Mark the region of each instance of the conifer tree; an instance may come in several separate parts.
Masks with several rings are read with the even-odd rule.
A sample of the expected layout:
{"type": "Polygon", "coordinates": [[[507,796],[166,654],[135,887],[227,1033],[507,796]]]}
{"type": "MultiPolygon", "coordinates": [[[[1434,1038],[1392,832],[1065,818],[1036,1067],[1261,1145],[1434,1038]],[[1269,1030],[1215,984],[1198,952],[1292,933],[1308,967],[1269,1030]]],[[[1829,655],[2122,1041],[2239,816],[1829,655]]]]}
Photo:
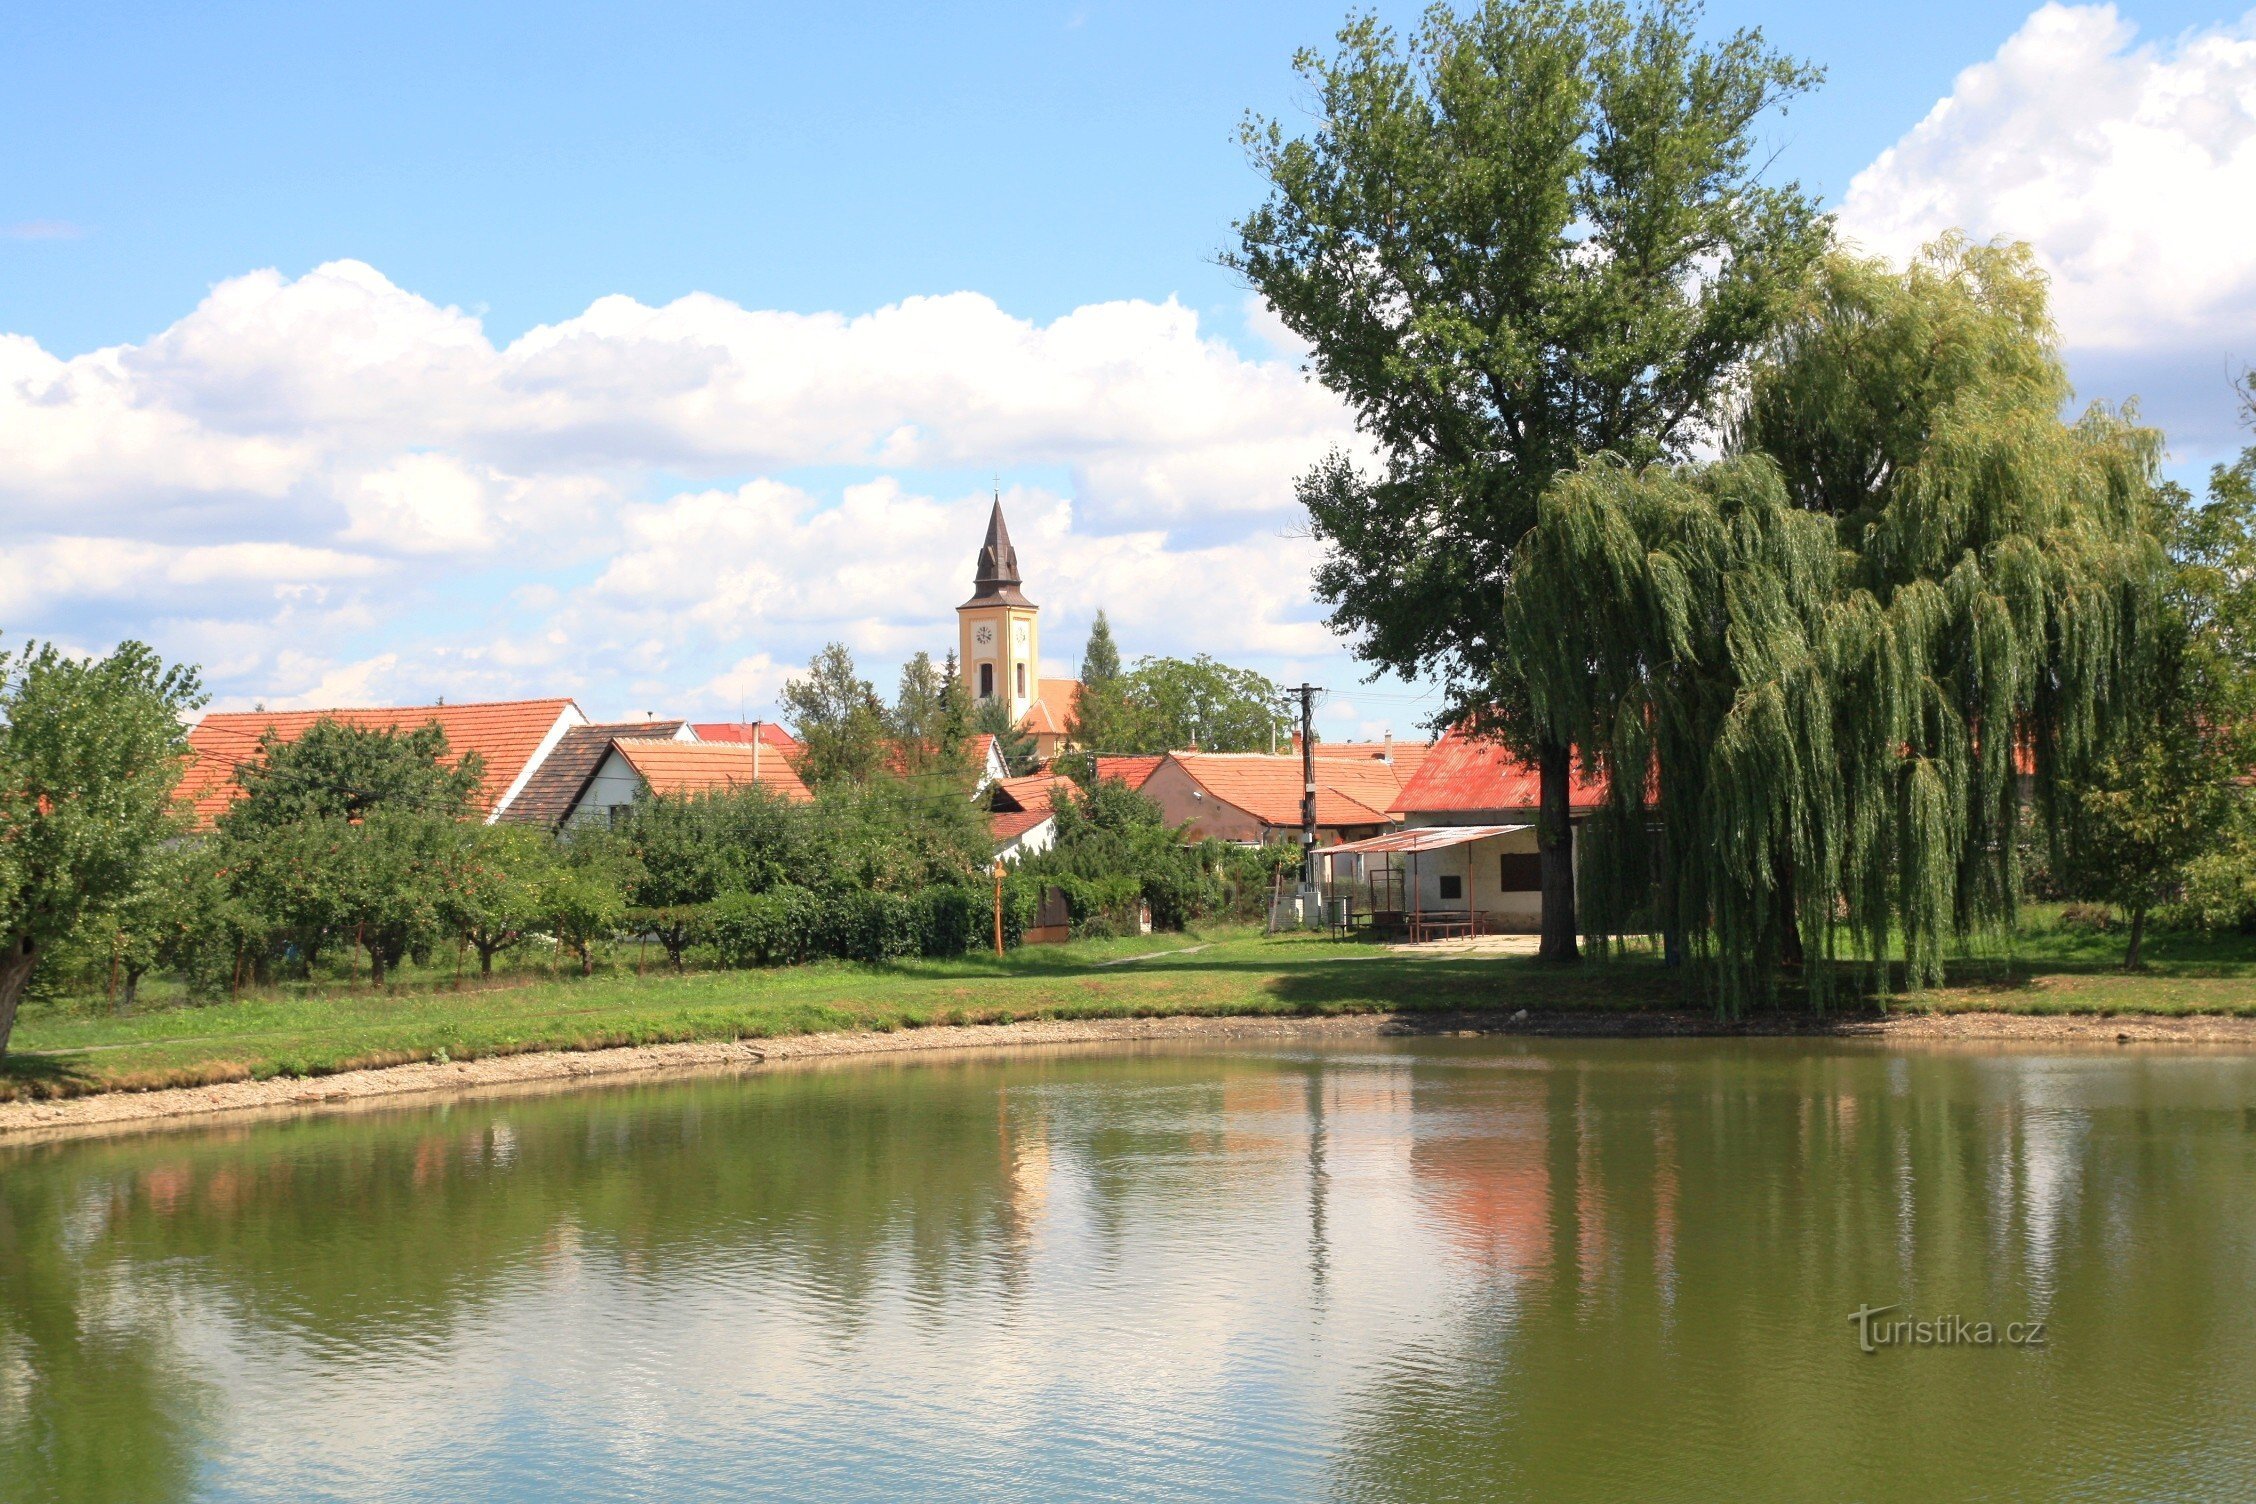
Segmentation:
{"type": "Polygon", "coordinates": [[[1080,675],[1081,688],[1068,729],[1068,740],[1076,750],[1090,754],[1117,753],[1127,748],[1129,711],[1126,701],[1121,660],[1105,612],[1098,610],[1083,653],[1080,675]]]}

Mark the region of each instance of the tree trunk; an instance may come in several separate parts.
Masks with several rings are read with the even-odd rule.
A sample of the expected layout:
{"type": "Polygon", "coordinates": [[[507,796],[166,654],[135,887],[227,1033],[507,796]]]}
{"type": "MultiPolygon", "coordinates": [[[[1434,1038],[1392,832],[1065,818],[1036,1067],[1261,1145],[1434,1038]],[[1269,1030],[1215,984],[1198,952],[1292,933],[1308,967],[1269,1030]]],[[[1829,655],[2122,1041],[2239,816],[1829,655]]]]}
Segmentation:
{"type": "Polygon", "coordinates": [[[480,961],[480,971],[481,977],[490,978],[492,970],[493,948],[482,945],[477,946],[480,961]]]}
{"type": "Polygon", "coordinates": [[[5,1058],[19,1004],[37,961],[38,951],[29,939],[18,937],[0,949],[0,1058],[5,1058]]]}
{"type": "Polygon", "coordinates": [[[144,968],[128,966],[123,970],[119,1009],[120,1013],[129,1013],[136,1003],[139,978],[144,974],[144,968]]]}
{"type": "MultiPolygon", "coordinates": [[[[2127,971],[2138,971],[2142,965],[2141,955],[2147,908],[2142,904],[2130,907],[2130,929],[2123,969],[2127,971]]],[[[0,1034],[0,1039],[4,1039],[4,1034],[0,1034]]]]}
{"type": "Polygon", "coordinates": [[[1570,801],[1571,797],[1572,747],[1545,740],[1539,747],[1540,802],[1538,821],[1541,880],[1541,938],[1538,956],[1547,962],[1570,963],[1579,960],[1570,801]]]}
{"type": "Polygon", "coordinates": [[[1799,970],[1804,967],[1805,955],[1803,940],[1799,930],[1795,867],[1791,857],[1778,859],[1774,867],[1776,912],[1780,935],[1780,963],[1785,968],[1799,970]]]}

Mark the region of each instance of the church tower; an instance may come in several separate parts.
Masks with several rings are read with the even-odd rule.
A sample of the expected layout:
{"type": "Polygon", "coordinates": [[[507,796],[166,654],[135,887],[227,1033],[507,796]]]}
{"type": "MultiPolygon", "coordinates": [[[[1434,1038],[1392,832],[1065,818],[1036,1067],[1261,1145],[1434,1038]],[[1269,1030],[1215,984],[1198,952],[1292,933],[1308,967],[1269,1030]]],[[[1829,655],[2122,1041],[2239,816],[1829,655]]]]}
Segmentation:
{"type": "Polygon", "coordinates": [[[975,702],[998,699],[1008,706],[1014,723],[1025,715],[1039,692],[1038,608],[1021,594],[1018,564],[997,496],[978,558],[974,595],[959,607],[960,664],[966,688],[975,702]]]}

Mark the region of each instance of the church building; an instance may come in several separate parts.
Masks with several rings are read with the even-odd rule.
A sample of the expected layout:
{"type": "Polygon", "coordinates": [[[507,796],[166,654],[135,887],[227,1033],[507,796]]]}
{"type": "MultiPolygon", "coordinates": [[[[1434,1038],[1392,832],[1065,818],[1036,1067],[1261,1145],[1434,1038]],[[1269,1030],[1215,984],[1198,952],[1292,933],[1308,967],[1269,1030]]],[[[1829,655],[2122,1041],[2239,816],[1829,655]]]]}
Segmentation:
{"type": "Polygon", "coordinates": [[[978,557],[973,595],[959,607],[959,663],[965,686],[976,703],[999,700],[1007,705],[1014,721],[1033,738],[1037,755],[1046,759],[1065,749],[1081,685],[1078,680],[1040,678],[1038,607],[1023,595],[1017,556],[997,496],[978,557]]]}

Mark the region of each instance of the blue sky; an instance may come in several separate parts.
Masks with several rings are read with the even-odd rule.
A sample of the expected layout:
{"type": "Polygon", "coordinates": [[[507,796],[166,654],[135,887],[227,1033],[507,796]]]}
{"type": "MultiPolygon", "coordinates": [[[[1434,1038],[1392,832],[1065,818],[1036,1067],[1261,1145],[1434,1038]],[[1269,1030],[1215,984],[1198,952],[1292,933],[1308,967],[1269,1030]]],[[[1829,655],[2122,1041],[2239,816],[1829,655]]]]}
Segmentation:
{"type": "MultiPolygon", "coordinates": [[[[1246,108],[1299,118],[1289,55],[1337,27],[1335,5],[1001,4],[954,8],[678,5],[85,5],[0,21],[0,332],[34,343],[0,377],[42,397],[0,428],[0,521],[38,546],[0,578],[0,629],[96,644],[129,632],[206,663],[223,700],[575,691],[596,710],[767,702],[781,673],[827,635],[845,635],[882,674],[916,645],[920,611],[945,615],[977,530],[928,579],[899,539],[869,555],[880,578],[822,600],[806,576],[843,568],[871,529],[936,548],[993,474],[1026,512],[1036,579],[1054,537],[1059,602],[1046,653],[1069,668],[1095,591],[1155,651],[1203,650],[1351,686],[1355,670],[1314,634],[1304,590],[1254,605],[1255,627],[1149,586],[1193,554],[1192,579],[1305,571],[1281,487],[1327,420],[1274,388],[1282,352],[1214,255],[1259,191],[1232,137],[1246,108]],[[569,443],[528,409],[516,367],[509,411],[456,425],[464,396],[424,411],[414,391],[490,391],[499,376],[434,377],[431,359],[478,337],[493,351],[602,307],[677,311],[665,339],[701,341],[689,293],[727,310],[857,319],[918,299],[968,293],[990,305],[851,340],[796,326],[788,345],[810,368],[867,362],[797,405],[742,410],[804,439],[733,443],[663,419],[673,445],[591,441],[607,398],[632,428],[652,390],[687,380],[652,356],[649,330],[587,380],[569,443]],[[1207,405],[1248,413],[1244,433],[1175,444],[1165,395],[1205,381],[1207,405]],[[1242,506],[1161,472],[1201,444],[1224,444],[1242,506]],[[1070,380],[1093,411],[1144,413],[1122,438],[1025,395],[1070,380]],[[998,360],[961,401],[946,390],[950,339],[998,360]],[[33,420],[54,411],[62,381],[78,440],[59,458],[33,420]],[[689,514],[732,520],[739,552],[701,550],[689,514]],[[783,537],[791,580],[744,583],[783,537]],[[125,346],[123,389],[84,361],[125,346]],[[899,360],[928,369],[916,396],[893,393],[899,360]],[[307,274],[339,262],[358,270],[312,287],[307,274]],[[837,516],[859,486],[862,532],[837,516]],[[1147,373],[1116,394],[1107,365],[1147,373]],[[883,424],[918,432],[886,450],[883,424]]],[[[1913,244],[1938,214],[2057,247],[2072,368],[2094,396],[2143,392],[2188,474],[2237,446],[2228,375],[2255,350],[2244,308],[2256,252],[2218,207],[2245,187],[2256,73],[2237,12],[2190,4],[2032,12],[2028,5],[1792,6],[1713,5],[1710,29],[1749,24],[1829,70],[1827,86],[1770,127],[1780,170],[1845,205],[1855,176],[1898,147],[1850,218],[1881,249],[1913,244]],[[2117,224],[2093,216],[2094,183],[2165,182],[2180,198],[2117,224]],[[2140,274],[2141,235],[2205,250],[2140,274]]],[[[1378,690],[1334,727],[1401,721],[1378,690]]]]}

